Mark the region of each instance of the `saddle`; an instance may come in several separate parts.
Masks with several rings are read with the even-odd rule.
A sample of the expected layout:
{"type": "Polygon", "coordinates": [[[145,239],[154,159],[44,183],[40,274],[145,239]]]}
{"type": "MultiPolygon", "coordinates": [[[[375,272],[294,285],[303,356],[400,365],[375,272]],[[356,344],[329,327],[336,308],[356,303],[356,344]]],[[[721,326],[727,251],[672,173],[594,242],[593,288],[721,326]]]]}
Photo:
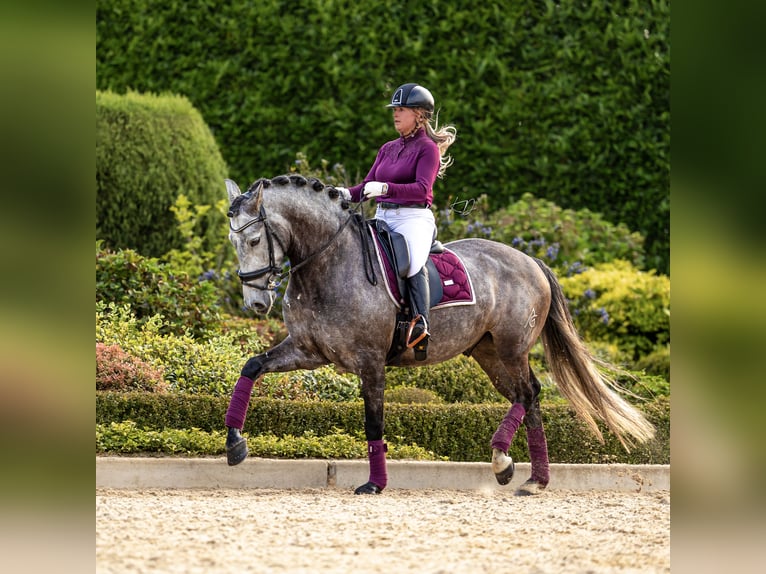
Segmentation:
{"type": "MultiPolygon", "coordinates": [[[[383,253],[390,263],[395,273],[400,297],[393,340],[387,356],[386,365],[397,365],[402,354],[407,348],[407,334],[412,317],[408,304],[406,279],[410,263],[410,255],[407,243],[403,235],[392,230],[383,220],[373,219],[367,221],[377,238],[383,253]]],[[[433,307],[441,301],[443,296],[443,288],[440,276],[430,256],[426,263],[428,274],[430,297],[429,306],[433,307]]],[[[434,240],[429,253],[443,253],[445,249],[442,243],[434,240]]],[[[417,360],[425,360],[425,349],[415,348],[417,360]]]]}
{"type": "MultiPolygon", "coordinates": [[[[370,219],[368,223],[378,239],[383,252],[393,267],[397,280],[400,296],[400,305],[404,305],[407,300],[406,295],[406,279],[410,263],[410,255],[408,246],[403,235],[391,230],[384,220],[370,219]]],[[[443,298],[443,288],[439,273],[430,256],[425,265],[428,271],[430,294],[430,307],[435,307],[443,298]]],[[[429,253],[445,253],[445,248],[441,242],[434,240],[429,253]]]]}

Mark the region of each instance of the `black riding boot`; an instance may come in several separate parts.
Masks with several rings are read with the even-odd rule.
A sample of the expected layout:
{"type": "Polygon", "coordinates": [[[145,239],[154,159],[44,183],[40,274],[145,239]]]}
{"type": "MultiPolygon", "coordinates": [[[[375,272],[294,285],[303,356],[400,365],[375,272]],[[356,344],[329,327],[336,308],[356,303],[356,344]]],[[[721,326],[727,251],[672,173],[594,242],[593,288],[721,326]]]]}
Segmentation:
{"type": "Polygon", "coordinates": [[[430,291],[427,268],[423,267],[417,274],[407,278],[408,290],[411,309],[413,319],[407,337],[407,348],[415,348],[415,356],[417,360],[424,360],[426,357],[426,351],[429,334],[428,324],[430,301],[430,291]]]}

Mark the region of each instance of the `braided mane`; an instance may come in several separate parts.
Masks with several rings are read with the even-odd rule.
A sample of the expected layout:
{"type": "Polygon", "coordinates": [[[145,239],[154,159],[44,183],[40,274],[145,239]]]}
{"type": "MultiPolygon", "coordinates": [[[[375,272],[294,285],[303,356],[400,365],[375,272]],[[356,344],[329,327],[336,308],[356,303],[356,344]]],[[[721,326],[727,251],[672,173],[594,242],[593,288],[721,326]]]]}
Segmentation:
{"type": "Polygon", "coordinates": [[[277,176],[271,179],[265,178],[260,178],[254,181],[247,189],[244,193],[234,199],[230,206],[228,213],[229,218],[237,215],[241,208],[242,204],[250,200],[262,184],[264,189],[274,186],[292,186],[302,188],[307,186],[317,192],[326,192],[328,196],[331,200],[341,199],[340,204],[341,209],[345,210],[349,209],[350,205],[348,198],[341,198],[341,193],[336,187],[329,185],[325,185],[320,179],[313,177],[305,177],[299,174],[288,174],[277,176]]]}

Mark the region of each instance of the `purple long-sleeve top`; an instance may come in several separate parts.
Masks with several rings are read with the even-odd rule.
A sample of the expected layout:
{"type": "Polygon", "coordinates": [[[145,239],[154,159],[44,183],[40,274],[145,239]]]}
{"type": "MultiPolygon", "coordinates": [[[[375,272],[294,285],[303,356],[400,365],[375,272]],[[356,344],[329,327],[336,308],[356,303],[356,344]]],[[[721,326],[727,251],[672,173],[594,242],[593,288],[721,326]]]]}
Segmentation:
{"type": "Polygon", "coordinates": [[[433,186],[440,167],[440,154],[436,143],[428,137],[424,129],[420,128],[416,133],[407,138],[401,137],[386,143],[379,149],[377,156],[369,172],[362,183],[349,188],[353,201],[358,202],[362,200],[364,184],[373,181],[388,183],[387,194],[375,198],[379,201],[402,204],[425,203],[430,206],[433,202],[433,186]]]}

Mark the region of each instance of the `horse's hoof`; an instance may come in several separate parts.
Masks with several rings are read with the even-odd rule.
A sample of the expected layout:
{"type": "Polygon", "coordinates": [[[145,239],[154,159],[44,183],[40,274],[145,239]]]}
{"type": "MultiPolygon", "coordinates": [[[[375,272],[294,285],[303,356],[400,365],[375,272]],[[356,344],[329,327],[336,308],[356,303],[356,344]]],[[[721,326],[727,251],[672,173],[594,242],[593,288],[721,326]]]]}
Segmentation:
{"type": "Polygon", "coordinates": [[[355,495],[370,494],[381,494],[382,489],[372,482],[369,482],[357,488],[354,492],[355,495]]]}
{"type": "Polygon", "coordinates": [[[493,449],[493,456],[491,465],[497,481],[501,485],[507,485],[511,480],[515,471],[515,464],[512,458],[508,456],[503,452],[498,449],[493,449]]]}
{"type": "Polygon", "coordinates": [[[227,462],[229,466],[237,465],[246,459],[248,455],[248,451],[246,439],[242,437],[238,429],[234,428],[229,428],[226,444],[226,448],[227,462]]]}
{"type": "Polygon", "coordinates": [[[548,486],[530,478],[518,488],[515,493],[516,496],[531,496],[540,494],[548,486]]]}
{"type": "Polygon", "coordinates": [[[510,465],[505,469],[495,474],[497,482],[501,485],[506,485],[512,480],[515,470],[515,462],[511,461],[510,465]]]}

